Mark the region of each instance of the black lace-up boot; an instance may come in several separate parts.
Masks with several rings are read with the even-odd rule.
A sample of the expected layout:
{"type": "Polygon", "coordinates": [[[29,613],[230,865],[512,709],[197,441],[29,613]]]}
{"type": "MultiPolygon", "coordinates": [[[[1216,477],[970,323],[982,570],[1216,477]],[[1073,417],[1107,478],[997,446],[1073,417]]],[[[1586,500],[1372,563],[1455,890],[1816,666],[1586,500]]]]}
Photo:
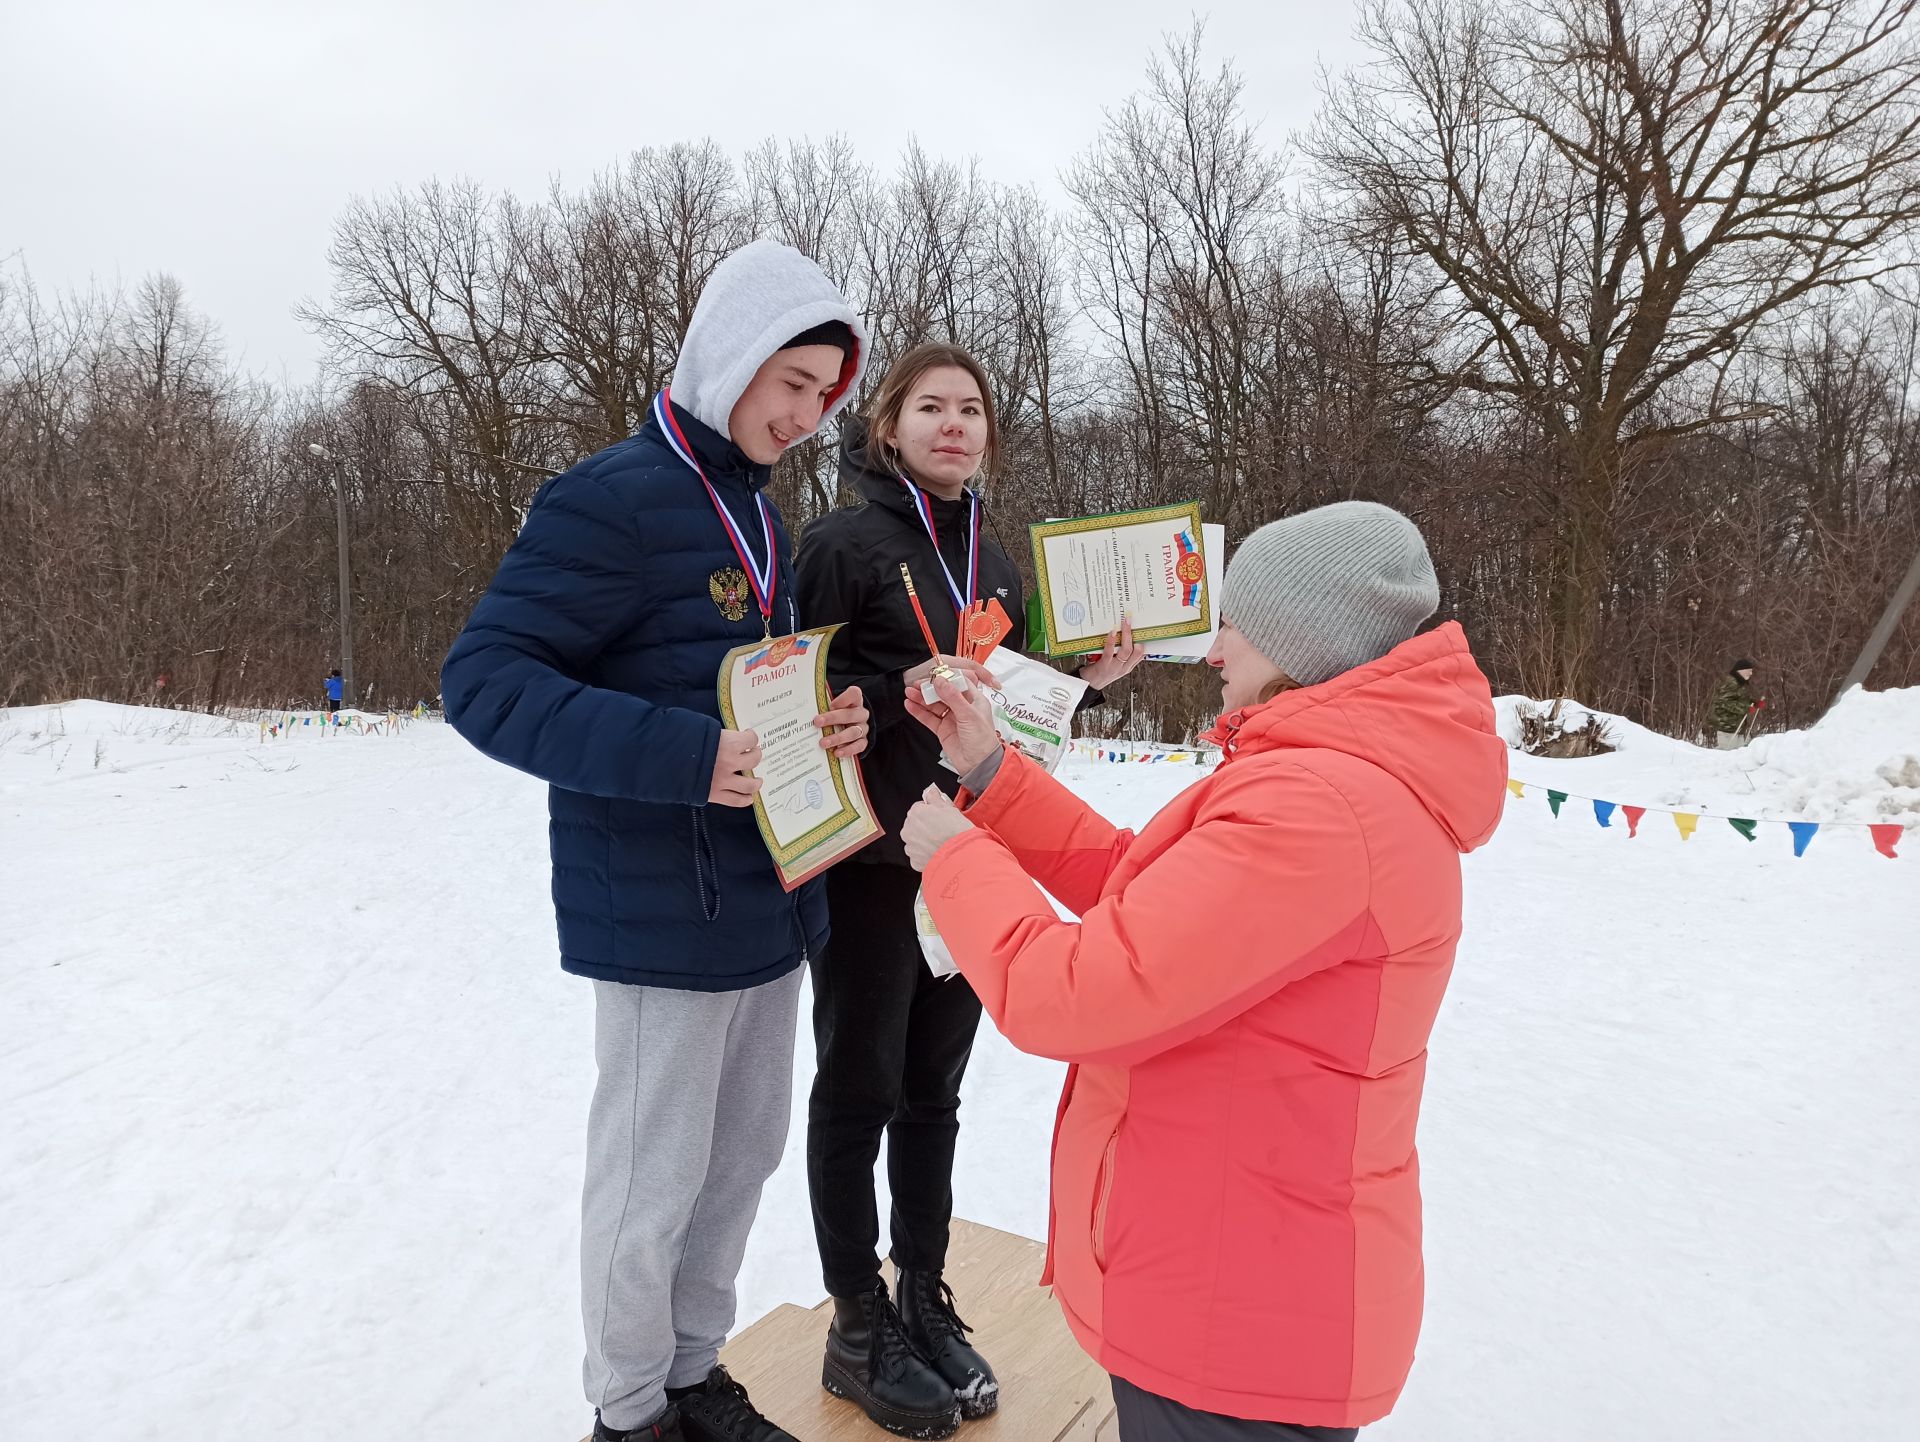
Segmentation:
{"type": "Polygon", "coordinates": [[[957,1315],[954,1294],[939,1271],[900,1270],[898,1282],[898,1309],[910,1339],[954,1390],[965,1420],[987,1417],[997,1409],[1000,1388],[992,1368],[967,1339],[971,1330],[957,1315]]]}
{"type": "Polygon", "coordinates": [[[951,1436],[959,1427],[961,1411],[953,1388],[911,1341],[883,1283],[876,1283],[872,1290],[856,1298],[834,1298],[834,1320],[829,1333],[822,1382],[827,1392],[856,1402],[873,1422],[897,1435],[915,1439],[939,1439],[951,1436]]]}
{"type": "Polygon", "coordinates": [[[724,1365],[716,1365],[701,1386],[690,1390],[674,1389],[671,1393],[679,1410],[686,1442],[797,1442],[796,1438],[763,1416],[753,1405],[744,1386],[732,1378],[724,1365]]]}
{"type": "Polygon", "coordinates": [[[597,1411],[591,1442],[685,1442],[686,1434],[682,1431],[678,1409],[670,1405],[662,1416],[655,1421],[635,1428],[622,1430],[611,1428],[601,1420],[597,1411]]]}

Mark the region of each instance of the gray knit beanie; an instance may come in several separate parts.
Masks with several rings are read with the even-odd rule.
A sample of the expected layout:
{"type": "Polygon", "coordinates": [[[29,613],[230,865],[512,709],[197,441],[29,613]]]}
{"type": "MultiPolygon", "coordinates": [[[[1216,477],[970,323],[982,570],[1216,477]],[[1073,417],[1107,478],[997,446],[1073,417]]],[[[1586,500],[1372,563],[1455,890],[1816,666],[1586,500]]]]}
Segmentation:
{"type": "Polygon", "coordinates": [[[1293,680],[1309,687],[1376,660],[1411,638],[1439,604],[1438,582],[1423,537],[1411,520],[1384,505],[1352,500],[1325,506],[1264,525],[1242,541],[1226,568],[1220,614],[1293,680]]]}

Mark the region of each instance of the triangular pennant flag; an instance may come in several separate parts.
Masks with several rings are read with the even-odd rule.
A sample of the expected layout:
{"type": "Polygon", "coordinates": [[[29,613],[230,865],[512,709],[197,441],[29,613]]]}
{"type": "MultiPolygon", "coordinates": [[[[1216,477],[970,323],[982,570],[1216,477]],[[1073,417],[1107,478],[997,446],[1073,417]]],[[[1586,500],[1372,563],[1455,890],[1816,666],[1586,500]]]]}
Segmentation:
{"type": "Polygon", "coordinates": [[[1616,808],[1616,803],[1596,799],[1592,803],[1596,820],[1602,828],[1610,828],[1612,815],[1616,808]]]}
{"type": "Polygon", "coordinates": [[[1555,790],[1548,790],[1548,796],[1550,808],[1555,818],[1559,815],[1561,806],[1568,797],[1567,793],[1555,790]]]}
{"type": "Polygon", "coordinates": [[[1803,821],[1788,822],[1793,838],[1794,855],[1801,858],[1819,828],[1819,823],[1803,821]]]}
{"type": "Polygon", "coordinates": [[[1729,825],[1738,832],[1750,842],[1757,840],[1756,832],[1757,824],[1754,820],[1743,818],[1728,818],[1729,825]]]}
{"type": "Polygon", "coordinates": [[[1628,805],[1622,805],[1621,811],[1628,824],[1630,840],[1637,837],[1637,828],[1646,811],[1644,807],[1628,805]]]}
{"type": "Polygon", "coordinates": [[[1523,798],[1525,794],[1525,784],[1520,780],[1509,778],[1506,785],[1515,798],[1523,798]]]}
{"type": "Polygon", "coordinates": [[[1897,859],[1895,847],[1901,839],[1904,829],[1903,824],[1874,824],[1869,827],[1876,851],[1889,858],[1897,859]]]}
{"type": "Polygon", "coordinates": [[[1674,813],[1674,821],[1683,841],[1689,839],[1696,829],[1699,818],[1696,814],[1686,813],[1674,813]]]}

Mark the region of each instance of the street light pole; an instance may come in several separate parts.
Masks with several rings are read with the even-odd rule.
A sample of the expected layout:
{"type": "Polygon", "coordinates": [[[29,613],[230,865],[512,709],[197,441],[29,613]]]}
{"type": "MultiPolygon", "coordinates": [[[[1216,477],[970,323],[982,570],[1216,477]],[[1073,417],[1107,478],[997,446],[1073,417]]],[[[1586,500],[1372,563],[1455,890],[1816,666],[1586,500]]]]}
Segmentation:
{"type": "Polygon", "coordinates": [[[1916,554],[1901,583],[1897,586],[1875,628],[1869,637],[1854,665],[1842,682],[1832,704],[1837,705],[1841,697],[1851,688],[1864,683],[1892,635],[1902,615],[1920,590],[1920,552],[1916,554]]]}
{"type": "MultiPolygon", "coordinates": [[[[350,592],[351,588],[349,559],[347,505],[341,468],[336,464],[330,466],[333,476],[336,504],[339,618],[341,637],[341,666],[344,696],[349,707],[357,703],[354,680],[350,592]]],[[[308,448],[312,454],[330,463],[336,459],[324,445],[313,443],[308,448]]]]}

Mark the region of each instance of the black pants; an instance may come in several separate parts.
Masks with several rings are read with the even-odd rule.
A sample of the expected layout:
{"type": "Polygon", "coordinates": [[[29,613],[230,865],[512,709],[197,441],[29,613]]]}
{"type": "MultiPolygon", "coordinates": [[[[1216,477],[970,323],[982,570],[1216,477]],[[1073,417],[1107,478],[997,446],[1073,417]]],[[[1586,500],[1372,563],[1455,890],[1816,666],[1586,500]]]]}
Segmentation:
{"type": "Polygon", "coordinates": [[[812,965],[817,1070],[809,1107],[807,1164],[814,1223],[826,1287],[833,1296],[857,1296],[879,1280],[878,1227],[874,1174],[882,1133],[887,1137],[892,1259],[899,1267],[933,1270],[945,1265],[952,1208],[951,1182],[958,1131],[959,1091],[982,1010],[965,978],[934,979],[923,960],[912,915],[920,877],[907,866],[852,862],[834,868],[826,879],[832,936],[812,965]]]}
{"type": "Polygon", "coordinates": [[[1200,1411],[1145,1390],[1116,1376],[1112,1378],[1120,1442],[1351,1442],[1358,1436],[1358,1428],[1299,1426],[1274,1422],[1246,1420],[1200,1411]]]}

